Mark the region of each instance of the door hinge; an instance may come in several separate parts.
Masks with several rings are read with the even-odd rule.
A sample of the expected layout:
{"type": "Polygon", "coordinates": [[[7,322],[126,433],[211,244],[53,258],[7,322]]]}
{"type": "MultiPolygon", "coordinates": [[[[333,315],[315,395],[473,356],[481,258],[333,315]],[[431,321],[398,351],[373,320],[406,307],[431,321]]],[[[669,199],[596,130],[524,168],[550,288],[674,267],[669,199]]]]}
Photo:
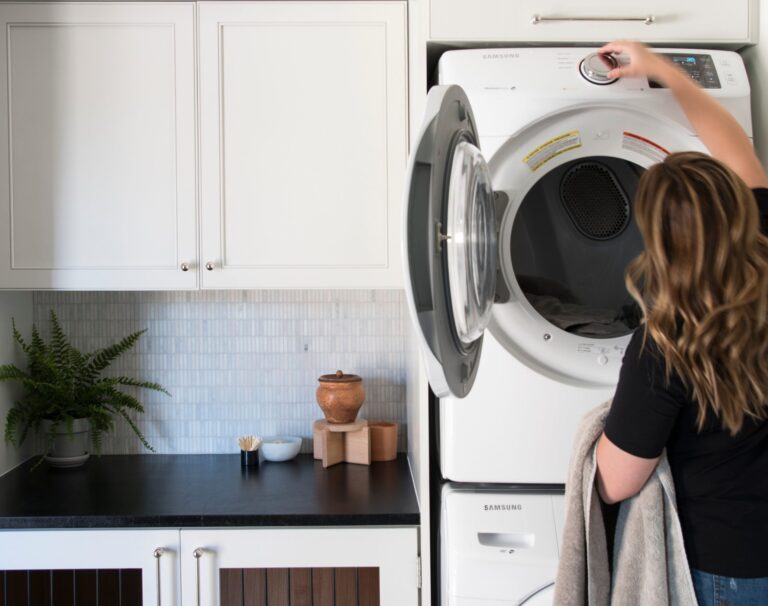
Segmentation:
{"type": "Polygon", "coordinates": [[[422,560],[420,556],[416,559],[416,571],[417,577],[416,581],[418,590],[422,588],[422,560]]]}

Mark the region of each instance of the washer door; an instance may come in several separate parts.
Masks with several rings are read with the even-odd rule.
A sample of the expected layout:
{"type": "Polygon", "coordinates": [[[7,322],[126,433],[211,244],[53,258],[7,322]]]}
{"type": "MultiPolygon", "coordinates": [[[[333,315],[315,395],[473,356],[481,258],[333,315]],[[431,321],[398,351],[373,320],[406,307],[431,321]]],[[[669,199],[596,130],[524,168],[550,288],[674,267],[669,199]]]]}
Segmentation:
{"type": "Polygon", "coordinates": [[[410,312],[418,334],[432,390],[440,397],[451,395],[461,398],[469,393],[477,371],[484,332],[490,320],[495,291],[498,255],[494,206],[490,172],[479,148],[476,128],[469,101],[459,86],[436,86],[429,91],[425,120],[409,163],[406,187],[404,254],[406,291],[410,312]]]}

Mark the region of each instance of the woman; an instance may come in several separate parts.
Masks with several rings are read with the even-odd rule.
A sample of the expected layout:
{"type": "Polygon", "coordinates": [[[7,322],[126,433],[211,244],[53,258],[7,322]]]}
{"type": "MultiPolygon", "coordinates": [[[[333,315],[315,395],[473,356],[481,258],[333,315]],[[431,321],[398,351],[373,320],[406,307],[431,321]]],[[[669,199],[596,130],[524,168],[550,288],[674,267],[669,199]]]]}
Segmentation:
{"type": "Polygon", "coordinates": [[[643,173],[635,200],[635,215],[646,248],[628,268],[626,285],[644,312],[645,324],[634,333],[626,351],[614,400],[597,448],[598,488],[603,500],[611,504],[636,494],[650,477],[665,447],[672,470],[686,549],[700,605],[768,604],[768,279],[768,239],[764,235],[768,222],[768,179],[744,132],[732,116],[671,62],[636,42],[614,42],[603,47],[600,52],[629,55],[629,64],[613,70],[611,77],[640,76],[656,80],[671,90],[712,157],[693,152],[674,154],[643,173]]]}

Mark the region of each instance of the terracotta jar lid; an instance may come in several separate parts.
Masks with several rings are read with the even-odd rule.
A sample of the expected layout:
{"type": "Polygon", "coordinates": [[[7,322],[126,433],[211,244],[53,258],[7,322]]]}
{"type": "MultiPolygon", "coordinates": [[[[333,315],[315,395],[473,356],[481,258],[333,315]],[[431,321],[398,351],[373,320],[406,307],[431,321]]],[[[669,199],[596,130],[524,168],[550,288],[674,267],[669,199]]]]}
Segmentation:
{"type": "Polygon", "coordinates": [[[338,370],[335,374],[329,374],[320,376],[318,380],[321,382],[338,383],[348,383],[359,382],[363,380],[360,376],[353,374],[344,374],[342,370],[338,370]]]}

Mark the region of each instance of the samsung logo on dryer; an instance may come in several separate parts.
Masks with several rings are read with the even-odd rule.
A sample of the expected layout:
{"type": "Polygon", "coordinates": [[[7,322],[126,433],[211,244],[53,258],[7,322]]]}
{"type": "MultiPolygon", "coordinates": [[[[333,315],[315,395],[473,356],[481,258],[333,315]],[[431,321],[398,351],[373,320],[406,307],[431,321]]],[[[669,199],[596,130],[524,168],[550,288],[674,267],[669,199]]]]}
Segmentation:
{"type": "Polygon", "coordinates": [[[482,506],[484,511],[522,511],[522,504],[486,504],[482,506]]]}
{"type": "Polygon", "coordinates": [[[482,55],[482,59],[516,59],[520,57],[519,53],[487,53],[482,55]]]}

